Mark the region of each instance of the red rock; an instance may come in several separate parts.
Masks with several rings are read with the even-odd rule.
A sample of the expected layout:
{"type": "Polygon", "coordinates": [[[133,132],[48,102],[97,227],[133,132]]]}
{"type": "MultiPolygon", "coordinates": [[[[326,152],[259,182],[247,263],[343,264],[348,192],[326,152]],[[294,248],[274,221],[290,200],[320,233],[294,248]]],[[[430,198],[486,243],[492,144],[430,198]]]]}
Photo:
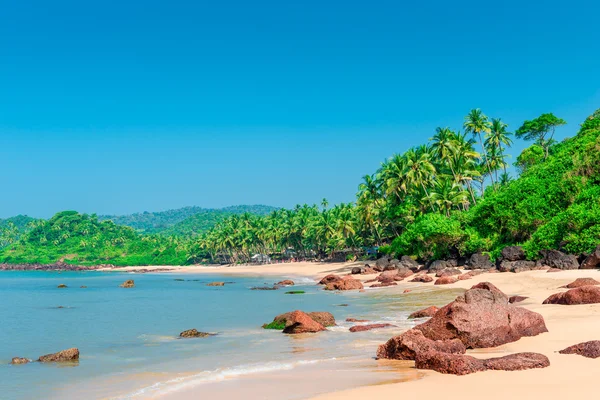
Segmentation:
{"type": "Polygon", "coordinates": [[[326,330],[323,325],[315,321],[307,314],[301,311],[297,310],[290,313],[286,319],[286,326],[282,333],[290,334],[309,333],[314,333],[326,330]]]}
{"type": "Polygon", "coordinates": [[[323,285],[341,280],[342,278],[338,276],[333,274],[330,274],[321,279],[322,280],[318,283],[323,285]]]}
{"type": "Polygon", "coordinates": [[[495,370],[512,371],[539,368],[544,368],[550,366],[550,360],[545,356],[538,353],[524,352],[526,353],[518,353],[496,358],[492,358],[484,360],[485,367],[489,370],[495,370]]]}
{"type": "Polygon", "coordinates": [[[79,358],[79,350],[76,348],[69,348],[71,349],[64,350],[56,353],[44,355],[39,357],[38,362],[60,362],[77,361],[79,358]]]}
{"type": "Polygon", "coordinates": [[[353,322],[357,323],[366,322],[371,322],[368,320],[364,320],[352,318],[348,318],[347,317],[346,322],[353,322]]]}
{"type": "Polygon", "coordinates": [[[415,282],[428,283],[433,281],[434,280],[433,277],[430,276],[425,274],[418,274],[420,275],[416,275],[410,282],[415,282]]]}
{"type": "Polygon", "coordinates": [[[457,275],[461,275],[462,273],[459,269],[455,268],[445,268],[447,269],[440,270],[434,275],[437,277],[443,277],[457,275]]]}
{"type": "Polygon", "coordinates": [[[412,292],[413,291],[409,289],[405,289],[403,292],[404,294],[412,292]]]}
{"type": "Polygon", "coordinates": [[[581,355],[588,358],[600,358],[600,340],[594,340],[596,341],[591,341],[577,344],[566,348],[558,352],[561,354],[576,354],[581,355]]]}
{"type": "Polygon", "coordinates": [[[483,273],[483,271],[479,270],[472,270],[464,274],[458,276],[458,280],[466,280],[470,279],[475,276],[479,275],[483,273]]]}
{"type": "Polygon", "coordinates": [[[394,281],[395,279],[398,275],[396,268],[395,270],[388,270],[381,273],[376,279],[380,282],[385,282],[394,281]]]}
{"type": "Polygon", "coordinates": [[[477,359],[471,356],[460,354],[451,354],[442,352],[428,351],[429,352],[417,353],[415,360],[415,367],[418,369],[425,369],[432,370],[446,374],[463,375],[486,370],[483,360],[477,359]]]}
{"type": "Polygon", "coordinates": [[[547,298],[542,304],[559,304],[566,305],[589,304],[600,303],[600,288],[596,286],[583,286],[578,288],[568,290],[567,292],[554,294],[547,298]]]}
{"type": "Polygon", "coordinates": [[[589,286],[600,285],[600,282],[599,282],[592,278],[577,278],[576,280],[564,286],[561,287],[570,289],[577,288],[584,286],[589,286]]]}
{"type": "Polygon", "coordinates": [[[333,326],[337,325],[334,317],[331,313],[327,312],[310,312],[306,314],[315,321],[326,327],[333,326]]]}
{"type": "Polygon", "coordinates": [[[511,296],[509,299],[509,303],[512,303],[510,304],[521,302],[528,298],[529,297],[522,296],[518,296],[518,295],[516,296],[511,296]]]}
{"type": "Polygon", "coordinates": [[[456,283],[458,280],[458,278],[454,276],[445,276],[437,279],[434,284],[436,285],[440,285],[451,284],[456,283]]]}
{"type": "Polygon", "coordinates": [[[414,273],[411,269],[404,267],[402,267],[397,270],[397,275],[403,279],[408,277],[414,274],[414,273]]]}
{"type": "Polygon", "coordinates": [[[359,293],[364,293],[365,291],[366,290],[363,289],[359,290],[359,293]]]}
{"type": "Polygon", "coordinates": [[[391,286],[395,286],[398,284],[395,282],[384,282],[382,283],[374,284],[369,287],[374,288],[379,288],[391,286]]]}
{"type": "Polygon", "coordinates": [[[408,319],[421,318],[432,317],[439,309],[435,306],[430,306],[430,307],[417,311],[409,315],[408,319]]]}
{"type": "Polygon", "coordinates": [[[547,270],[547,273],[562,272],[562,270],[557,268],[551,268],[547,270]]]}
{"type": "Polygon", "coordinates": [[[284,280],[279,282],[275,285],[284,286],[293,286],[296,284],[291,280],[284,280]]]}
{"type": "Polygon", "coordinates": [[[457,297],[455,301],[443,307],[429,320],[413,328],[423,332],[424,336],[432,340],[439,340],[460,339],[467,348],[481,348],[494,347],[517,340],[524,336],[534,336],[547,331],[543,318],[540,314],[509,304],[506,295],[492,285],[484,282],[479,284],[457,297]]]}
{"type": "Polygon", "coordinates": [[[380,271],[376,271],[374,268],[370,267],[366,267],[362,270],[361,274],[366,275],[371,274],[375,274],[379,272],[380,271]]]}
{"type": "Polygon", "coordinates": [[[376,329],[391,327],[395,327],[394,325],[387,323],[380,323],[382,324],[378,324],[360,325],[354,326],[349,329],[350,332],[359,332],[371,330],[376,329]]]}
{"type": "Polygon", "coordinates": [[[429,351],[452,353],[453,354],[464,354],[466,349],[463,343],[459,339],[445,340],[432,340],[425,337],[421,331],[412,329],[402,334],[390,339],[385,343],[379,346],[377,352],[377,358],[404,360],[414,360],[417,354],[429,351]]]}
{"type": "Polygon", "coordinates": [[[345,290],[364,289],[363,284],[358,280],[354,279],[350,277],[349,279],[342,279],[337,281],[331,282],[326,284],[324,290],[345,290]]]}

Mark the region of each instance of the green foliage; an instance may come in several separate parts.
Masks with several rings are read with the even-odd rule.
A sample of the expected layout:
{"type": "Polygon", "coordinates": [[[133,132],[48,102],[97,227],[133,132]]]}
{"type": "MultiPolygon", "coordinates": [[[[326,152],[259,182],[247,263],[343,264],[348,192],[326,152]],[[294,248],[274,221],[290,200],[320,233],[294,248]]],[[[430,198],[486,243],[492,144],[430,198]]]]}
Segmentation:
{"type": "Polygon", "coordinates": [[[286,294],[305,294],[305,291],[299,290],[294,290],[296,291],[290,291],[284,293],[286,294]]]}
{"type": "Polygon", "coordinates": [[[544,150],[539,144],[535,144],[531,146],[523,150],[523,151],[517,158],[515,165],[516,168],[522,173],[526,171],[531,167],[539,164],[544,161],[544,150]]]}
{"type": "Polygon", "coordinates": [[[545,157],[548,157],[549,146],[552,144],[554,132],[556,127],[566,124],[566,121],[557,117],[551,113],[546,113],[533,120],[526,120],[523,124],[514,134],[519,138],[523,138],[526,140],[535,140],[537,144],[543,147],[545,152],[545,157]]]}
{"type": "Polygon", "coordinates": [[[268,324],[265,324],[261,327],[264,329],[281,330],[285,329],[286,325],[286,322],[284,321],[280,321],[278,322],[274,321],[268,324]]]}

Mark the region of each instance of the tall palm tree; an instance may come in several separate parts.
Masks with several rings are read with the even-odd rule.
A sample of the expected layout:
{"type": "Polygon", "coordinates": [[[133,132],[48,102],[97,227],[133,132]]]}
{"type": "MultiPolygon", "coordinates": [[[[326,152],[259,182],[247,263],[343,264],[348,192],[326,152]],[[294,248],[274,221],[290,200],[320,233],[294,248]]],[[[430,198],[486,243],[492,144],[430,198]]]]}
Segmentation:
{"type": "MultiPolygon", "coordinates": [[[[413,188],[421,188],[425,194],[425,198],[429,198],[427,187],[431,185],[435,177],[436,170],[435,167],[431,161],[431,151],[429,147],[425,145],[410,149],[405,153],[406,161],[405,171],[406,179],[413,188]]],[[[429,203],[433,212],[434,210],[433,203],[429,203]]]]}
{"type": "MultiPolygon", "coordinates": [[[[485,145],[488,147],[497,148],[499,152],[500,157],[504,159],[504,152],[503,145],[510,147],[512,143],[512,139],[509,137],[513,134],[507,130],[508,124],[505,123],[498,118],[493,118],[491,122],[491,127],[490,132],[486,135],[485,145]]],[[[506,162],[504,165],[504,173],[507,174],[506,167],[506,162]]]]}
{"type": "Polygon", "coordinates": [[[430,139],[432,143],[431,147],[433,155],[440,159],[440,161],[449,167],[455,180],[456,180],[456,174],[451,161],[456,150],[455,146],[456,140],[456,134],[447,127],[443,128],[438,127],[436,130],[436,134],[430,139]]]}
{"type": "MultiPolygon", "coordinates": [[[[485,163],[487,166],[492,182],[494,182],[491,169],[489,164],[486,150],[484,146],[483,139],[483,134],[489,133],[491,129],[490,123],[487,116],[481,111],[478,107],[477,109],[472,109],[466,117],[463,126],[466,132],[471,134],[475,137],[478,137],[483,152],[485,163]]],[[[483,182],[482,184],[482,196],[483,194],[483,182]]]]}

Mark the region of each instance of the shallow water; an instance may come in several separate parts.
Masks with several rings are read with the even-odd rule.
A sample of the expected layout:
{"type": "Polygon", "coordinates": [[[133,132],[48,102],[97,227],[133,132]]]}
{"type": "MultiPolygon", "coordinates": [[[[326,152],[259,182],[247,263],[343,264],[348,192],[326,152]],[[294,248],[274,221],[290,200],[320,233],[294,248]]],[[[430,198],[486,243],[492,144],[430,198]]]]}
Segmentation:
{"type": "MultiPolygon", "coordinates": [[[[182,392],[203,385],[203,393],[219,393],[238,382],[234,389],[245,383],[254,388],[268,386],[269,376],[277,376],[278,381],[294,379],[289,371],[329,371],[326,384],[320,387],[322,391],[403,378],[390,373],[394,368],[372,361],[377,345],[415,324],[405,319],[410,312],[433,304],[442,305],[455,298],[456,291],[417,291],[405,294],[387,290],[341,293],[325,292],[311,280],[298,278],[294,289],[305,290],[305,295],[287,295],[288,288],[272,291],[251,291],[250,287],[271,285],[279,280],[275,278],[161,274],[133,274],[95,271],[62,273],[33,271],[29,272],[0,272],[0,319],[3,323],[0,332],[0,381],[3,387],[2,399],[46,398],[146,398],[182,392]],[[275,315],[296,309],[332,312],[340,325],[320,334],[291,336],[261,329],[263,323],[270,322],[275,315]],[[16,366],[8,365],[11,357],[18,356],[36,359],[41,355],[64,349],[77,346],[82,353],[77,365],[51,365],[38,363],[16,366]],[[343,322],[348,317],[394,323],[396,328],[360,333],[349,333],[348,328],[354,324],[343,322]],[[211,337],[196,339],[177,339],[179,332],[191,328],[219,334],[211,337]],[[347,368],[372,372],[356,374],[362,378],[349,381],[347,368]],[[136,287],[128,290],[117,286],[127,279],[134,279],[136,287]],[[234,282],[221,287],[206,287],[210,281],[234,282]],[[67,284],[67,289],[57,289],[60,283],[67,284]]],[[[285,398],[301,398],[316,391],[298,389],[285,398]]],[[[274,393],[273,398],[282,399],[281,393],[274,393]]],[[[255,398],[271,398],[265,394],[255,398]]]]}

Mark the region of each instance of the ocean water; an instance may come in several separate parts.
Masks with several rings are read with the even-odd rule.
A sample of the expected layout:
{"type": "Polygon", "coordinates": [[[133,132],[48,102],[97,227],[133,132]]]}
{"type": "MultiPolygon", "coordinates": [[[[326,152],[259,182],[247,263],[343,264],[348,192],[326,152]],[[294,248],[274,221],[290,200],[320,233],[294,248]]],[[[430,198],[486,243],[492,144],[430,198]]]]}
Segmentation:
{"type": "MultiPolygon", "coordinates": [[[[374,383],[380,380],[403,379],[392,366],[373,360],[377,345],[415,324],[405,318],[414,310],[434,304],[445,304],[456,296],[456,291],[417,291],[407,294],[386,290],[341,293],[325,292],[310,279],[296,277],[294,290],[306,290],[304,295],[285,295],[291,287],[272,291],[252,291],[250,287],[271,285],[280,279],[274,278],[179,274],[135,274],[108,272],[33,272],[0,272],[0,379],[3,399],[59,398],[63,399],[102,398],[127,399],[167,397],[202,386],[218,394],[229,388],[240,391],[246,381],[247,389],[270,385],[271,378],[294,380],[286,371],[301,371],[325,382],[321,390],[336,390],[353,385],[374,383]],[[275,315],[296,309],[333,312],[339,325],[316,335],[285,335],[277,331],[262,330],[261,325],[272,320],[275,315]],[[31,358],[76,346],[82,354],[77,364],[43,364],[9,365],[10,359],[15,356],[31,358]],[[349,333],[346,317],[393,323],[396,328],[360,333],[349,333]],[[178,339],[179,332],[192,328],[218,334],[208,338],[178,339]],[[134,279],[136,287],[130,290],[117,287],[126,279],[134,279]],[[228,281],[224,287],[206,287],[210,281],[228,281]],[[358,371],[359,379],[349,379],[349,372],[361,368],[370,372],[358,371]],[[57,289],[60,283],[68,285],[66,289],[57,289]]],[[[247,391],[247,398],[303,398],[316,392],[301,384],[298,389],[285,396],[247,391]]]]}

